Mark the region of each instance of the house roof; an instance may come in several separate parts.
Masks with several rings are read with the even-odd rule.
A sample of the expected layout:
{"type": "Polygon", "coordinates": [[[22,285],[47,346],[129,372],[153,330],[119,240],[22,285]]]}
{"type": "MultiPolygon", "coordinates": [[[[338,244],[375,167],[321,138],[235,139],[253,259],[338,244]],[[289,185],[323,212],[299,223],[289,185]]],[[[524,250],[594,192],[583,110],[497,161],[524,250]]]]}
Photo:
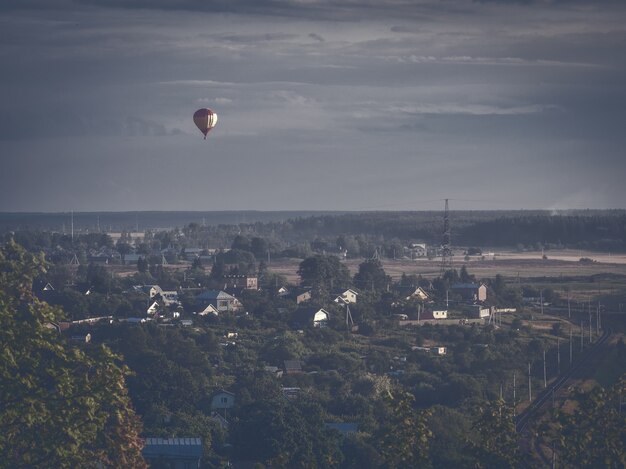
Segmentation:
{"type": "Polygon", "coordinates": [[[201,438],[191,437],[193,438],[155,438],[149,437],[145,439],[145,445],[142,452],[145,457],[151,457],[155,458],[160,456],[171,457],[181,457],[198,458],[202,457],[202,443],[201,438]]]}
{"type": "Polygon", "coordinates": [[[286,372],[297,372],[302,370],[301,363],[299,360],[285,360],[284,363],[284,368],[286,372]]]}
{"type": "Polygon", "coordinates": [[[311,307],[307,308],[303,308],[299,309],[294,312],[293,318],[296,322],[303,323],[307,323],[313,320],[316,314],[321,311],[325,313],[328,317],[328,312],[322,308],[316,307],[311,307]]]}
{"type": "Polygon", "coordinates": [[[205,300],[230,299],[234,299],[234,297],[223,291],[211,290],[207,290],[196,297],[197,300],[205,300]]]}
{"type": "Polygon", "coordinates": [[[210,396],[213,397],[214,397],[221,394],[227,394],[233,397],[235,397],[235,394],[231,392],[221,389],[216,391],[210,396]]]}

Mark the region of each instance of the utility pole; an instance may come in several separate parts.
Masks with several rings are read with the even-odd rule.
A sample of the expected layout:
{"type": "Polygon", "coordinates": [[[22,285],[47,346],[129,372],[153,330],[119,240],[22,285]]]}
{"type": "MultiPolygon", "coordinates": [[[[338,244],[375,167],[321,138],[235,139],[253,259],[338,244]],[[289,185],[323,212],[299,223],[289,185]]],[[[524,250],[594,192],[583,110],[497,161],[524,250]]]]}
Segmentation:
{"type": "Polygon", "coordinates": [[[352,330],[353,329],[351,329],[354,324],[353,318],[352,318],[348,303],[347,305],[346,303],[346,325],[349,332],[352,330]]]}
{"type": "Polygon", "coordinates": [[[541,312],[542,316],[544,314],[543,301],[543,290],[540,290],[540,304],[541,312]]]}
{"type": "Polygon", "coordinates": [[[560,375],[560,342],[558,336],[557,339],[557,375],[560,375]]]}
{"type": "Polygon", "coordinates": [[[515,417],[516,405],[516,373],[514,370],[513,377],[513,413],[515,417]]]}
{"type": "Polygon", "coordinates": [[[532,397],[531,378],[531,365],[529,361],[528,366],[528,388],[529,402],[532,402],[532,397]]]}
{"type": "Polygon", "coordinates": [[[544,348],[543,353],[543,370],[544,384],[544,388],[548,387],[547,386],[546,364],[546,353],[544,348]]]}
{"type": "Polygon", "coordinates": [[[74,224],[73,209],[71,212],[71,239],[73,245],[74,237],[74,224]]]}
{"type": "Polygon", "coordinates": [[[584,331],[583,322],[581,319],[580,329],[581,333],[580,338],[580,348],[581,352],[583,351],[584,335],[584,331]]]}
{"type": "Polygon", "coordinates": [[[573,331],[571,325],[570,327],[570,331],[569,350],[569,364],[571,369],[573,357],[573,348],[572,337],[573,331]]]}
{"type": "Polygon", "coordinates": [[[571,318],[571,312],[570,297],[570,293],[568,289],[568,318],[571,318]]]}
{"type": "Polygon", "coordinates": [[[442,257],[440,273],[442,275],[448,270],[452,270],[452,253],[450,245],[450,229],[449,212],[448,199],[445,199],[444,224],[443,228],[441,249],[442,257]]]}

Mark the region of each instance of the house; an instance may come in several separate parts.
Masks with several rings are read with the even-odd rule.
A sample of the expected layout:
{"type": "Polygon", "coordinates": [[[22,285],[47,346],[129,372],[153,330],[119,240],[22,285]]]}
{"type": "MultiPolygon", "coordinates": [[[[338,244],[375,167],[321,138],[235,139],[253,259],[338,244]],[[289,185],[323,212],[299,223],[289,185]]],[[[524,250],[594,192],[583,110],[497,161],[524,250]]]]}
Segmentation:
{"type": "Polygon", "coordinates": [[[447,310],[436,310],[428,311],[430,310],[425,310],[421,312],[419,316],[420,320],[428,320],[447,319],[447,310]]]}
{"type": "Polygon", "coordinates": [[[283,396],[284,397],[289,400],[293,400],[297,398],[301,392],[301,388],[299,387],[281,387],[281,392],[283,396]]]}
{"type": "Polygon", "coordinates": [[[290,293],[289,289],[287,287],[283,286],[282,286],[276,290],[276,296],[281,297],[285,297],[289,295],[290,293]]]}
{"type": "Polygon", "coordinates": [[[294,324],[298,327],[308,327],[312,325],[314,327],[326,327],[329,317],[329,313],[323,308],[311,307],[309,308],[304,308],[296,310],[293,317],[294,324]]]}
{"type": "Polygon", "coordinates": [[[302,369],[301,362],[298,360],[285,360],[284,363],[284,370],[285,374],[295,374],[302,373],[302,369]]]}
{"type": "Polygon", "coordinates": [[[491,309],[487,307],[483,307],[482,305],[471,305],[471,316],[474,318],[485,318],[490,317],[491,313],[491,309]]]}
{"type": "Polygon", "coordinates": [[[204,249],[198,248],[191,248],[189,247],[184,249],[183,257],[188,261],[192,261],[199,257],[204,249]]]}
{"type": "Polygon", "coordinates": [[[90,333],[86,333],[88,334],[84,334],[71,336],[71,341],[77,343],[86,343],[84,344],[90,343],[92,338],[90,333]]]}
{"type": "Polygon", "coordinates": [[[137,324],[142,324],[152,320],[153,319],[149,317],[147,318],[131,317],[127,317],[129,318],[121,318],[120,317],[119,322],[125,322],[137,324]]]}
{"type": "Polygon", "coordinates": [[[88,263],[92,264],[105,265],[109,263],[109,256],[105,254],[101,253],[95,253],[95,254],[87,256],[87,259],[88,263]]]}
{"type": "Polygon", "coordinates": [[[150,315],[158,312],[160,306],[158,302],[154,301],[147,309],[146,314],[150,315]]]}
{"type": "Polygon", "coordinates": [[[188,469],[200,467],[200,463],[203,453],[202,443],[201,438],[157,438],[147,437],[145,441],[142,454],[149,464],[161,467],[167,467],[173,469],[188,469]]]}
{"type": "Polygon", "coordinates": [[[228,431],[230,425],[228,420],[217,412],[212,412],[211,414],[211,418],[215,420],[217,423],[223,430],[228,431]]]}
{"type": "Polygon", "coordinates": [[[196,305],[199,311],[205,311],[208,306],[211,305],[220,313],[225,312],[232,312],[239,311],[242,306],[238,299],[231,295],[223,291],[211,290],[207,290],[196,297],[196,305]]]}
{"type": "Polygon", "coordinates": [[[464,300],[469,301],[477,301],[481,302],[487,300],[487,289],[486,285],[482,284],[470,283],[459,283],[451,285],[452,292],[460,295],[464,300]]]}
{"type": "Polygon", "coordinates": [[[151,299],[158,295],[162,295],[163,291],[159,285],[138,285],[131,288],[135,292],[146,294],[151,299]]]}
{"type": "Polygon", "coordinates": [[[123,255],[123,263],[126,265],[136,264],[139,260],[140,259],[144,259],[146,256],[142,254],[128,253],[123,255]]]}
{"type": "Polygon", "coordinates": [[[297,305],[310,300],[312,296],[312,291],[310,287],[303,287],[301,288],[294,289],[285,297],[287,297],[296,301],[297,305]]]}
{"type": "Polygon", "coordinates": [[[420,257],[426,257],[427,255],[427,245],[424,243],[413,243],[408,246],[408,251],[411,258],[414,259],[420,257]]]}
{"type": "Polygon", "coordinates": [[[211,396],[211,403],[210,407],[212,411],[216,410],[220,410],[229,409],[233,408],[235,404],[235,394],[228,391],[223,390],[219,390],[211,396]]]}
{"type": "Polygon", "coordinates": [[[212,304],[208,304],[206,307],[197,313],[200,316],[205,316],[209,314],[214,314],[212,315],[219,316],[219,312],[216,307],[212,304]]]}
{"type": "Polygon", "coordinates": [[[225,289],[230,288],[237,289],[241,289],[258,290],[258,276],[254,275],[224,275],[223,278],[225,285],[225,289]]]}
{"type": "Polygon", "coordinates": [[[276,377],[277,378],[281,378],[283,374],[283,370],[275,366],[264,366],[264,371],[269,373],[276,377]]]}
{"type": "Polygon", "coordinates": [[[165,306],[179,305],[180,303],[179,297],[177,291],[169,291],[161,290],[160,294],[163,302],[165,306]]]}
{"type": "Polygon", "coordinates": [[[431,353],[440,356],[446,355],[447,351],[447,348],[443,346],[438,346],[434,347],[431,347],[431,353]]]}
{"type": "Polygon", "coordinates": [[[49,291],[54,291],[55,289],[50,283],[46,283],[46,284],[42,289],[42,291],[46,292],[49,291]]]}
{"type": "Polygon", "coordinates": [[[428,301],[430,298],[429,294],[421,287],[416,287],[410,292],[406,298],[407,301],[412,300],[424,301],[428,301]]]}
{"type": "Polygon", "coordinates": [[[353,304],[357,302],[358,293],[351,289],[343,290],[335,293],[336,297],[334,300],[336,303],[345,304],[353,304]]]}

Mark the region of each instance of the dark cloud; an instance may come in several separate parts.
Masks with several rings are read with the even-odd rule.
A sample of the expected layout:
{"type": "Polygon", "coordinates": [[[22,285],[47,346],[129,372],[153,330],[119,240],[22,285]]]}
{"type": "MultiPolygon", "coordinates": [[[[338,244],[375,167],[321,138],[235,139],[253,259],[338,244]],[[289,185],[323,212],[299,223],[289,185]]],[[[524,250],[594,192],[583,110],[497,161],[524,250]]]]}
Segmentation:
{"type": "Polygon", "coordinates": [[[325,40],[321,35],[314,33],[310,33],[308,36],[313,39],[320,42],[325,42],[325,40]]]}

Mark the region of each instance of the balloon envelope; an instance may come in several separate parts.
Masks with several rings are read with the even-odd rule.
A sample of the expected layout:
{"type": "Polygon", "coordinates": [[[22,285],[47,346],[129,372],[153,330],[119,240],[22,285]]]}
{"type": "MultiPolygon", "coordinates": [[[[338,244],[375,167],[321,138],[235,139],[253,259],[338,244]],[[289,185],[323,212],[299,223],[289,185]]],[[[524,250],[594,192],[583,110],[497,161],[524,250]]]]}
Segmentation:
{"type": "Polygon", "coordinates": [[[194,114],[193,119],[195,124],[204,135],[205,140],[209,131],[216,125],[217,121],[217,114],[210,109],[206,108],[198,109],[194,114]]]}

